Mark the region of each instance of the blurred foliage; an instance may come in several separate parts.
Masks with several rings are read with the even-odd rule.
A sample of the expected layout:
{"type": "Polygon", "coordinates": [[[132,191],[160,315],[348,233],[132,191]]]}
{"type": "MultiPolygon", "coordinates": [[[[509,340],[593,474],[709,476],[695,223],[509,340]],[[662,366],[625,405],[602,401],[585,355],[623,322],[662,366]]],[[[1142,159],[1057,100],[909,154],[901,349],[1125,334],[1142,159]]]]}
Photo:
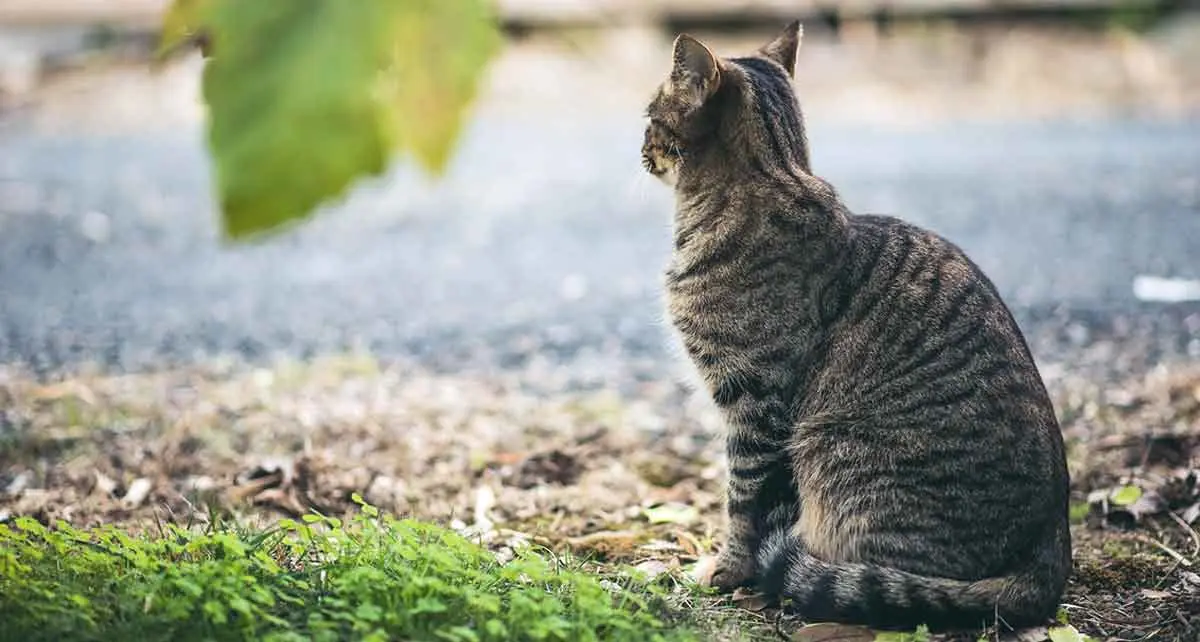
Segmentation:
{"type": "Polygon", "coordinates": [[[209,109],[208,137],[225,235],[234,239],[276,229],[288,222],[307,217],[317,206],[343,194],[358,178],[382,174],[396,151],[410,154],[434,176],[445,170],[488,62],[498,49],[500,37],[487,0],[295,0],[284,2],[250,2],[242,0],[175,0],[164,18],[159,55],[166,56],[188,44],[198,44],[208,59],[203,76],[203,95],[209,109]]]}

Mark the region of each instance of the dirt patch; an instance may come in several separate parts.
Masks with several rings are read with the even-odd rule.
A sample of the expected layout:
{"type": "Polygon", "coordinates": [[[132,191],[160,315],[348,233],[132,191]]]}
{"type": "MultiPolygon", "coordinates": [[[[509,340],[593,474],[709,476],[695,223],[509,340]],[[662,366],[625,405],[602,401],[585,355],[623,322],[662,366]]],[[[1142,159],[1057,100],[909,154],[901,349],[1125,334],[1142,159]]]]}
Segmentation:
{"type": "MultiPolygon", "coordinates": [[[[519,378],[472,379],[434,375],[401,367],[383,368],[367,357],[345,357],[256,369],[221,364],[136,375],[82,374],[47,383],[12,367],[0,369],[0,521],[27,514],[47,523],[62,518],[78,526],[117,522],[137,530],[162,520],[197,525],[225,513],[259,524],[315,510],[337,516],[353,509],[355,492],[382,509],[445,523],[478,537],[503,557],[524,541],[596,560],[634,564],[651,574],[682,573],[711,551],[721,523],[722,454],[718,420],[710,406],[670,382],[650,384],[625,397],[608,392],[533,394],[523,391],[519,378]]],[[[1196,470],[1200,452],[1200,369],[1177,367],[1112,384],[1060,375],[1048,379],[1067,436],[1073,477],[1076,571],[1063,606],[1072,623],[1098,639],[1195,639],[1200,633],[1200,487],[1196,470]]],[[[743,600],[737,610],[771,631],[771,612],[743,600]]],[[[727,600],[701,605],[726,618],[733,603],[727,600]]]]}

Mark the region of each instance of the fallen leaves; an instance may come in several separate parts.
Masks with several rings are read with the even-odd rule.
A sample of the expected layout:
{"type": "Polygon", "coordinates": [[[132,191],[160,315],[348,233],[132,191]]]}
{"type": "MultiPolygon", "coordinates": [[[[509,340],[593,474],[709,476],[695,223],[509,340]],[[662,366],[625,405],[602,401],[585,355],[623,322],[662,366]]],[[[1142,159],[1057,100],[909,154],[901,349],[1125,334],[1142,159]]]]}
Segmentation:
{"type": "Polygon", "coordinates": [[[804,626],[793,632],[789,638],[793,642],[874,642],[876,635],[875,631],[865,627],[830,623],[819,623],[804,626]]]}
{"type": "Polygon", "coordinates": [[[777,601],[762,593],[746,588],[738,588],[730,595],[730,601],[737,607],[747,612],[758,613],[763,611],[769,607],[776,605],[777,601]]]}
{"type": "MultiPolygon", "coordinates": [[[[705,583],[722,517],[722,441],[696,427],[719,425],[709,410],[686,404],[687,394],[668,384],[646,386],[634,396],[616,400],[608,393],[530,394],[516,382],[445,377],[356,361],[344,363],[291,364],[270,369],[160,372],[117,377],[91,376],[47,385],[9,372],[0,382],[4,420],[15,427],[15,448],[0,451],[0,521],[28,514],[44,521],[63,518],[81,527],[104,521],[151,524],[157,515],[170,522],[206,521],[209,507],[269,519],[318,511],[333,516],[354,509],[354,493],[385,512],[446,523],[488,546],[502,563],[515,558],[521,546],[540,545],[592,564],[622,564],[645,576],[705,583]],[[70,437],[47,446],[46,435],[70,437]]],[[[1075,529],[1077,570],[1070,595],[1072,622],[1082,629],[1132,637],[1160,628],[1187,631],[1168,617],[1200,618],[1200,556],[1200,490],[1193,467],[1198,453],[1189,386],[1157,382],[1142,389],[1131,384],[1125,399],[1081,398],[1089,410],[1063,422],[1081,457],[1083,474],[1075,476],[1075,504],[1088,509],[1087,527],[1075,529]],[[1144,612],[1133,624],[1116,625],[1101,618],[1144,612]]],[[[776,612],[761,596],[744,590],[735,595],[694,599],[765,623],[776,612]]],[[[862,631],[826,625],[788,630],[801,636],[863,635],[862,631]]]]}
{"type": "Polygon", "coordinates": [[[582,470],[582,463],[573,455],[558,449],[554,449],[549,451],[536,453],[524,458],[510,475],[510,482],[519,488],[528,489],[544,484],[570,485],[577,481],[582,470]]]}
{"type": "Polygon", "coordinates": [[[569,537],[564,540],[571,549],[577,552],[593,554],[605,559],[626,559],[632,556],[637,547],[640,538],[644,537],[642,532],[630,530],[623,531],[601,531],[575,537],[569,537]]]}

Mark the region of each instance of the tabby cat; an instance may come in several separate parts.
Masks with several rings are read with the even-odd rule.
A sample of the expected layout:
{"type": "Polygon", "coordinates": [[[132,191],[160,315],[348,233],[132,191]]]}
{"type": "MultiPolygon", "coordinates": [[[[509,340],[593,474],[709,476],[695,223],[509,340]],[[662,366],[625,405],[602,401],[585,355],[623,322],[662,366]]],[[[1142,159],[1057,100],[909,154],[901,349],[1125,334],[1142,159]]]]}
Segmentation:
{"type": "Polygon", "coordinates": [[[718,58],[702,43],[684,34],[675,41],[672,71],[649,105],[642,162],[647,170],[675,187],[674,251],[666,275],[668,315],[728,426],[728,533],[710,583],[724,591],[749,584],[782,598],[804,618],[896,627],[962,628],[1003,623],[1013,627],[1038,624],[1053,616],[1072,565],[1068,520],[1068,479],[1062,438],[1050,400],[1023,336],[989,278],[950,241],[896,218],[852,214],[829,184],[812,173],[801,111],[791,82],[801,36],[800,23],[793,23],[780,36],[747,58],[718,58]]]}

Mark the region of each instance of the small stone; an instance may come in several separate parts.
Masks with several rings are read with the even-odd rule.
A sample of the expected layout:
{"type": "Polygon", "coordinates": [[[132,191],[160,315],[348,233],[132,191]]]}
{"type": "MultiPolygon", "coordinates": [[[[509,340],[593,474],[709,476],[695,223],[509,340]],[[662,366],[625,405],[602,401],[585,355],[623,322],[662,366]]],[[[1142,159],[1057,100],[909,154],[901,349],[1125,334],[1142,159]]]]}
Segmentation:
{"type": "Polygon", "coordinates": [[[122,501],[125,506],[132,509],[138,507],[145,501],[153,487],[152,482],[146,478],[138,478],[131,483],[122,501]]]}
{"type": "Polygon", "coordinates": [[[19,494],[28,487],[33,477],[29,471],[23,471],[10,481],[5,490],[5,494],[11,496],[15,496],[19,494]]]}
{"type": "Polygon", "coordinates": [[[580,300],[586,296],[588,289],[588,283],[586,278],[578,274],[569,274],[562,280],[560,292],[563,299],[570,301],[580,300]]]}
{"type": "Polygon", "coordinates": [[[404,485],[402,481],[385,475],[377,475],[371,482],[364,494],[365,501],[374,506],[392,510],[398,498],[402,497],[404,492],[404,485]]]}
{"type": "Polygon", "coordinates": [[[100,471],[95,471],[95,483],[94,490],[105,496],[111,496],[115,494],[117,487],[117,482],[100,471]]]}
{"type": "Polygon", "coordinates": [[[204,475],[189,477],[184,483],[184,489],[194,492],[201,493],[213,490],[217,487],[217,483],[213,478],[204,475]]]}
{"type": "Polygon", "coordinates": [[[101,244],[108,242],[111,237],[111,223],[109,217],[105,214],[94,210],[89,211],[84,214],[80,223],[80,231],[83,236],[94,243],[101,244]]]}
{"type": "Polygon", "coordinates": [[[653,579],[667,572],[669,568],[667,564],[659,560],[648,560],[637,564],[634,568],[643,574],[649,579],[653,579]]]}

